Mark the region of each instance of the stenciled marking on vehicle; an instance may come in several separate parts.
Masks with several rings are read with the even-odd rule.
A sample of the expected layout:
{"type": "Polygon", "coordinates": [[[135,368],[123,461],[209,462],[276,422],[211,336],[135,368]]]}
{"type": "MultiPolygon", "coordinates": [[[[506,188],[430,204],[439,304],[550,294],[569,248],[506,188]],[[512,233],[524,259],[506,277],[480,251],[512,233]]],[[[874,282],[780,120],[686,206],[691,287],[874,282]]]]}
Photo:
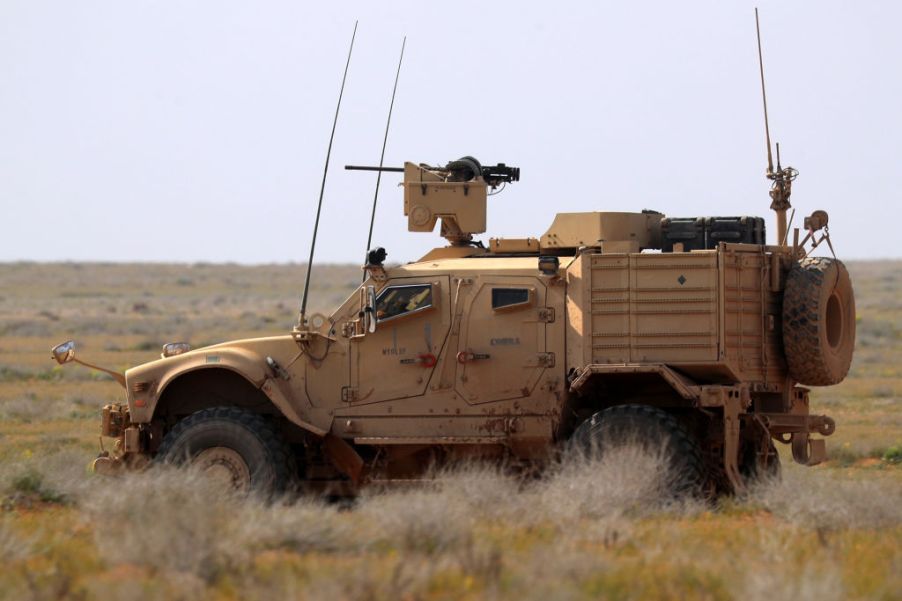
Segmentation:
{"type": "Polygon", "coordinates": [[[519,337],[504,337],[502,338],[494,338],[490,339],[490,346],[501,346],[520,345],[521,343],[519,337]]]}
{"type": "Polygon", "coordinates": [[[382,350],[382,354],[385,356],[397,356],[406,355],[407,351],[406,347],[384,347],[382,350]]]}
{"type": "Polygon", "coordinates": [[[217,364],[215,363],[220,363],[220,356],[216,355],[206,355],[206,363],[211,364],[209,363],[217,364]]]}

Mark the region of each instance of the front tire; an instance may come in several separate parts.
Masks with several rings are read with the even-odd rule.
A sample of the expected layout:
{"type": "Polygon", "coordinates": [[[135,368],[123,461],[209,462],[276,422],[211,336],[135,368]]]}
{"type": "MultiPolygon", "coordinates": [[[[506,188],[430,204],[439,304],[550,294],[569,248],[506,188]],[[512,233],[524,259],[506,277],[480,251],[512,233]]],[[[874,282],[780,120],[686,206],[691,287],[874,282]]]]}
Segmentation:
{"type": "Polygon", "coordinates": [[[284,492],[289,489],[295,477],[294,462],[289,448],[270,422],[258,414],[232,407],[216,407],[199,411],[178,422],[164,437],[156,458],[158,462],[177,465],[191,465],[241,492],[254,491],[269,495],[284,492]]]}
{"type": "Polygon", "coordinates": [[[573,442],[579,451],[591,458],[603,458],[606,453],[631,446],[635,446],[664,462],[664,480],[661,484],[664,493],[677,497],[692,496],[700,492],[705,476],[704,464],[699,446],[690,433],[670,414],[660,409],[642,405],[619,405],[598,412],[578,427],[573,436],[573,442]]]}

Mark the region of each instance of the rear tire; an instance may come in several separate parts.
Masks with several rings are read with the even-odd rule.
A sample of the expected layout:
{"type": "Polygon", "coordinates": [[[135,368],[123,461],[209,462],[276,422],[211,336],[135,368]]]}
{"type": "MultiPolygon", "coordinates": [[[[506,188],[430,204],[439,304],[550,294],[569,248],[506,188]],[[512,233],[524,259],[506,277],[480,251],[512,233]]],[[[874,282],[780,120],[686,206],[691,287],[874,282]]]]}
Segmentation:
{"type": "Polygon", "coordinates": [[[577,428],[572,438],[576,448],[591,458],[600,458],[613,449],[636,445],[655,456],[659,454],[666,463],[666,482],[663,483],[668,493],[678,497],[699,494],[705,478],[704,461],[698,444],[687,430],[670,414],[660,409],[642,405],[621,405],[599,411],[577,428]]]}
{"type": "Polygon", "coordinates": [[[824,386],[837,384],[845,378],[850,368],[855,343],[855,312],[854,295],[849,274],[842,262],[834,259],[809,257],[795,263],[788,274],[783,301],[783,342],[790,376],[803,385],[824,386]]]}
{"type": "Polygon", "coordinates": [[[258,414],[232,407],[216,407],[199,411],[180,421],[164,437],[156,458],[158,462],[179,465],[194,465],[204,472],[224,480],[239,492],[253,491],[269,495],[285,492],[293,485],[296,473],[295,462],[289,447],[270,422],[258,414]]]}

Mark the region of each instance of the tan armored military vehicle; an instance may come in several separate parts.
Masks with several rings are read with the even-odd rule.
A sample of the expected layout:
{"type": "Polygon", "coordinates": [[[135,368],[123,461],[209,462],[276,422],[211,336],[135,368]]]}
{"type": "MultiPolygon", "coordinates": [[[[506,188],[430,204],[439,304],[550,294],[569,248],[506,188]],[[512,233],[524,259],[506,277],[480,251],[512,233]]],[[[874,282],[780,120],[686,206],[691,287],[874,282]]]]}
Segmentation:
{"type": "MultiPolygon", "coordinates": [[[[572,444],[599,454],[630,439],[666,450],[676,490],[740,491],[749,478],[779,468],[773,441],[790,444],[794,460],[810,466],[825,459],[824,439],[835,430],[832,418],[810,414],[808,388],[839,383],[849,370],[855,335],[854,300],[848,272],[839,260],[807,257],[804,244],[825,240],[826,213],[817,212],[805,220],[806,240],[787,243],[786,211],[793,169],[770,170],[778,227],[776,243],[767,245],[762,218],[675,218],[652,211],[561,213],[539,237],[491,238],[485,246],[473,238],[486,230],[487,192],[519,179],[519,170],[502,164],[486,168],[469,156],[440,167],[408,163],[403,168],[404,209],[411,232],[432,232],[438,223],[448,243],[413,263],[388,268],[381,248],[369,253],[363,285],[330,315],[305,315],[293,331],[277,336],[235,341],[193,350],[181,342],[164,346],[162,358],[117,375],[126,389],[126,401],[103,408],[102,436],[116,439],[114,450],[97,458],[94,469],[107,473],[163,461],[194,463],[229,478],[237,487],[280,491],[298,482],[303,489],[351,493],[366,482],[418,478],[431,466],[472,458],[505,461],[510,465],[539,466],[572,444]]],[[[58,362],[75,359],[71,342],[53,349],[58,362]]]]}

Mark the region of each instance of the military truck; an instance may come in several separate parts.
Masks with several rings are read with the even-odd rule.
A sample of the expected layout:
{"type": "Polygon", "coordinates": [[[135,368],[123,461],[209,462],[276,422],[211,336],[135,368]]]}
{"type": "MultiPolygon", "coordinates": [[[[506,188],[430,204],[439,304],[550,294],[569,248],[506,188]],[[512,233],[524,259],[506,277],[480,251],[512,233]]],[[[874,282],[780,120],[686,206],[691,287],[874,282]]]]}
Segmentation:
{"type": "MultiPolygon", "coordinates": [[[[475,239],[485,231],[488,193],[519,180],[519,170],[503,164],[487,167],[466,156],[443,166],[407,163],[403,167],[404,212],[411,232],[432,232],[438,223],[447,244],[406,265],[387,266],[382,248],[368,252],[363,284],[330,315],[304,315],[290,333],[192,349],[185,343],[167,343],[159,359],[115,375],[125,389],[125,401],[103,407],[101,433],[116,442],[93,462],[96,472],[113,473],[161,462],[189,463],[223,476],[237,488],[279,491],[298,485],[307,490],[350,495],[368,483],[418,479],[436,465],[475,458],[532,468],[574,448],[600,453],[635,440],[665,451],[675,491],[733,492],[743,490],[751,478],[776,472],[780,462],[773,441],[790,445],[795,461],[811,466],[825,459],[824,437],[834,433],[834,419],[809,412],[809,386],[834,385],[847,376],[855,339],[854,296],[847,270],[838,259],[809,257],[804,244],[826,240],[827,214],[819,210],[805,220],[806,239],[788,244],[785,212],[794,169],[770,171],[778,228],[776,243],[766,244],[762,218],[678,218],[652,211],[560,213],[538,237],[475,239]]],[[[76,360],[70,341],[52,350],[59,363],[76,360]]]]}

